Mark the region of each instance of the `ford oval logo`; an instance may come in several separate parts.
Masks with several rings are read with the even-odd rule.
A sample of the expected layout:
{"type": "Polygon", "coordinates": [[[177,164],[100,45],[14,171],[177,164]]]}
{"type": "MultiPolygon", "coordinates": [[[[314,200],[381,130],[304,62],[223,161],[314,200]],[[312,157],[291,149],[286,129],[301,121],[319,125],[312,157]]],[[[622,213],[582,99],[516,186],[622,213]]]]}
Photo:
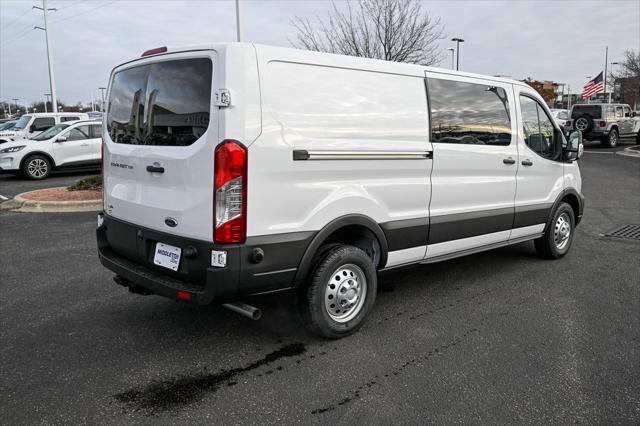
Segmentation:
{"type": "Polygon", "coordinates": [[[176,227],[178,223],[176,219],[169,217],[165,219],[165,224],[170,227],[176,227]]]}

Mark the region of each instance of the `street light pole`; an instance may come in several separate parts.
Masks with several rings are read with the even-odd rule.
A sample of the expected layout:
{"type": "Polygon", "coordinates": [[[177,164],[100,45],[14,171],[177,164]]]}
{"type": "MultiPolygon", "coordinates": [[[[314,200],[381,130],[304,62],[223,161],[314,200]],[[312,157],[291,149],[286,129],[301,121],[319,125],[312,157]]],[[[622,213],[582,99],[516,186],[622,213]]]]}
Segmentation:
{"type": "Polygon", "coordinates": [[[455,49],[453,48],[447,48],[447,50],[451,52],[451,68],[453,71],[454,67],[454,55],[455,49]]]}
{"type": "Polygon", "coordinates": [[[101,112],[104,112],[105,106],[105,98],[104,94],[106,89],[106,87],[99,87],[99,90],[101,90],[101,112]]]}
{"type": "Polygon", "coordinates": [[[456,70],[459,70],[459,59],[460,43],[465,41],[464,39],[458,38],[452,38],[451,41],[455,41],[456,43],[456,70]]]}
{"type": "Polygon", "coordinates": [[[48,29],[48,11],[52,10],[54,11],[58,10],[54,8],[51,9],[47,8],[47,0],[42,0],[43,4],[42,8],[35,6],[32,7],[43,11],[44,19],[44,28],[38,27],[34,27],[34,29],[40,29],[45,31],[46,44],[47,48],[47,54],[49,74],[50,84],[50,88],[52,99],[52,107],[54,112],[57,111],[57,101],[55,81],[53,67],[53,57],[50,39],[48,29]]]}
{"type": "MultiPolygon", "coordinates": [[[[612,74],[613,76],[613,71],[614,67],[612,66],[617,65],[621,64],[618,62],[613,62],[611,63],[612,67],[612,74]]],[[[612,92],[609,92],[609,103],[611,103],[611,98],[612,92]]],[[[615,80],[614,78],[614,83],[613,90],[615,90],[615,80]]]]}
{"type": "Polygon", "coordinates": [[[16,107],[16,114],[19,109],[18,102],[19,98],[12,98],[12,100],[13,100],[16,107]]]}
{"type": "Polygon", "coordinates": [[[235,0],[236,16],[236,22],[237,38],[237,42],[241,42],[242,41],[242,37],[241,16],[241,11],[240,0],[235,0]]]}
{"type": "Polygon", "coordinates": [[[49,101],[49,97],[52,95],[48,93],[45,93],[44,96],[46,97],[45,102],[45,113],[48,112],[47,108],[47,104],[49,101]]]}

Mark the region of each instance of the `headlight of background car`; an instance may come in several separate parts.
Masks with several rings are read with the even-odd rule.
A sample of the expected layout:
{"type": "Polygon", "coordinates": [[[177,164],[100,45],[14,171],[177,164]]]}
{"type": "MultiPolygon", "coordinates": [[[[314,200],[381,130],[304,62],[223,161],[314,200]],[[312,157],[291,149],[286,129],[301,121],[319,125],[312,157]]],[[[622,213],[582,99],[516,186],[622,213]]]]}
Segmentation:
{"type": "Polygon", "coordinates": [[[23,146],[16,146],[3,149],[0,150],[0,153],[8,153],[17,152],[23,149],[26,145],[21,145],[23,146]]]}

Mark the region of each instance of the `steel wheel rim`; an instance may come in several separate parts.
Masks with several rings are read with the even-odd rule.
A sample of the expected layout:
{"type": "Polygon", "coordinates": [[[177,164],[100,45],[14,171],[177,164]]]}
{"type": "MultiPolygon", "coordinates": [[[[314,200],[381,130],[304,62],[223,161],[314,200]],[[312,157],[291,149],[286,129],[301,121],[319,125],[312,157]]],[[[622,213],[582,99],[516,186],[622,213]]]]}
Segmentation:
{"type": "Polygon", "coordinates": [[[28,171],[31,176],[38,178],[45,176],[47,172],[48,168],[47,163],[42,159],[39,158],[31,160],[28,164],[28,171]]]}
{"type": "Polygon", "coordinates": [[[364,305],[367,293],[367,281],[364,273],[362,269],[356,265],[352,264],[347,264],[341,266],[333,272],[326,285],[324,295],[325,309],[330,318],[339,323],[344,323],[349,321],[358,315],[364,305]]]}
{"type": "Polygon", "coordinates": [[[571,223],[569,217],[567,213],[562,213],[558,218],[555,224],[554,229],[554,241],[557,249],[562,250],[568,245],[571,232],[571,223]]]}
{"type": "Polygon", "coordinates": [[[577,130],[584,131],[587,127],[588,123],[586,119],[582,118],[581,118],[577,120],[575,125],[577,130]]]}

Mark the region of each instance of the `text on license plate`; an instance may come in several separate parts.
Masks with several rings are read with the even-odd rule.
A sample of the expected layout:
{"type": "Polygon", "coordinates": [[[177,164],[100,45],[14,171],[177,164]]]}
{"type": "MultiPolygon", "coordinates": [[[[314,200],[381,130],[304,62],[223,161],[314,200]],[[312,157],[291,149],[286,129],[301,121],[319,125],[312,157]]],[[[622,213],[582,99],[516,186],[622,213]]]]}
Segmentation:
{"type": "Polygon", "coordinates": [[[158,242],[156,246],[154,258],[154,264],[171,269],[171,270],[176,271],[178,270],[181,254],[181,248],[158,242]]]}

